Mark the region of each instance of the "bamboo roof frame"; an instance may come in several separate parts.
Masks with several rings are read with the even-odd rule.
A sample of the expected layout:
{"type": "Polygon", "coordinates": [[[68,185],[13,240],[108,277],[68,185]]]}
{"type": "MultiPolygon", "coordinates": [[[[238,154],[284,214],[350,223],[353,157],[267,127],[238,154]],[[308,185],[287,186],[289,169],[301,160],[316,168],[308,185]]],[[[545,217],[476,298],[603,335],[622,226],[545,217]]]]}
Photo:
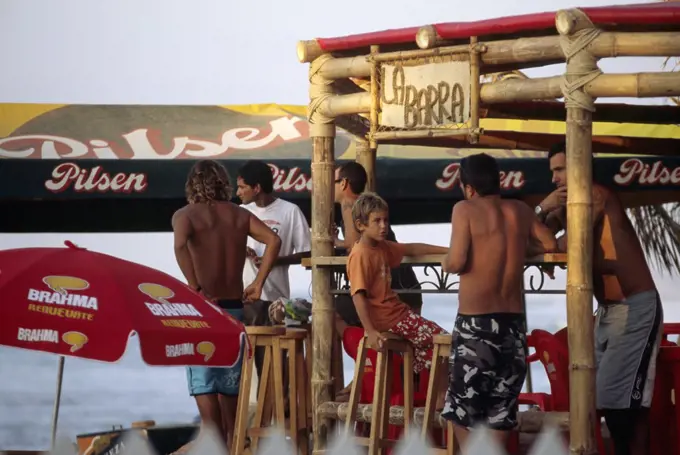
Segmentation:
{"type": "MultiPolygon", "coordinates": [[[[332,218],[334,165],[333,140],[337,119],[351,115],[359,126],[355,131],[369,144],[359,160],[374,176],[375,150],[381,140],[402,144],[448,146],[458,147],[472,142],[477,147],[546,150],[556,139],[552,135],[480,130],[478,120],[490,117],[566,121],[567,164],[569,192],[568,200],[567,305],[569,335],[571,400],[569,418],[571,453],[578,454],[595,453],[591,422],[595,422],[593,333],[592,306],[592,258],[584,252],[592,250],[593,230],[583,228],[592,224],[592,152],[631,153],[680,154],[680,140],[592,136],[592,120],[644,123],[680,124],[680,107],[594,104],[595,98],[620,97],[667,97],[680,95],[680,73],[602,74],[597,65],[598,59],[618,56],[643,57],[680,57],[680,4],[667,3],[564,10],[506,19],[506,23],[492,27],[493,20],[469,24],[439,24],[325,40],[299,41],[297,48],[299,62],[310,63],[310,100],[308,117],[314,145],[312,167],[313,180],[312,241],[313,334],[333,332],[333,307],[330,295],[330,268],[323,266],[333,254],[332,218]],[[377,68],[381,61],[402,61],[408,59],[431,59],[459,53],[469,53],[471,73],[471,122],[466,134],[402,131],[389,135],[376,134],[380,106],[377,68]],[[497,80],[479,85],[480,76],[567,61],[566,74],[542,78],[497,80]],[[373,153],[372,161],[364,155],[373,153]]],[[[314,451],[323,451],[330,426],[328,418],[341,416],[324,403],[331,403],[331,339],[314,336],[312,384],[314,451]]]]}

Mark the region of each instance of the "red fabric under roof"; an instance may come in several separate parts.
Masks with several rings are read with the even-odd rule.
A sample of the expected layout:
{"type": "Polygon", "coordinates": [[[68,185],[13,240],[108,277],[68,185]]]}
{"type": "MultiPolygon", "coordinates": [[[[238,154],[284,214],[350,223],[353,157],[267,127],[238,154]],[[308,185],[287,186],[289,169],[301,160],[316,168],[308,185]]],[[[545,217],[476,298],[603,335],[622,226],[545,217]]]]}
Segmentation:
{"type": "MultiPolygon", "coordinates": [[[[439,36],[445,39],[465,38],[473,36],[512,34],[548,29],[555,29],[555,12],[544,12],[471,22],[447,23],[434,24],[439,36]]],[[[680,24],[680,2],[662,2],[628,5],[618,5],[603,7],[591,7],[581,8],[595,24],[625,25],[629,26],[654,24],[661,25],[680,24]]],[[[411,28],[396,29],[331,38],[321,38],[317,39],[322,49],[328,52],[354,49],[376,45],[396,44],[414,42],[416,33],[420,27],[409,27],[411,28]]]]}

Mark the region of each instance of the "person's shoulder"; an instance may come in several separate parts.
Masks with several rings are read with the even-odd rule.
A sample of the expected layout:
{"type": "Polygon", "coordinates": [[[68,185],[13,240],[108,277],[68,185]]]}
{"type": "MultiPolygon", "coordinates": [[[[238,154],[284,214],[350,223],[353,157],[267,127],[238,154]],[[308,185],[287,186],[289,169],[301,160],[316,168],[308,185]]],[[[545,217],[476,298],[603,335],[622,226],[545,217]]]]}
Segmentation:
{"type": "Polygon", "coordinates": [[[363,257],[367,257],[371,252],[367,247],[360,242],[356,242],[352,247],[348,256],[348,260],[351,258],[363,257]]]}
{"type": "Polygon", "coordinates": [[[281,198],[276,198],[278,199],[274,202],[278,205],[277,209],[293,214],[299,214],[303,217],[302,211],[297,204],[294,203],[281,198]]]}
{"type": "Polygon", "coordinates": [[[535,214],[534,210],[525,202],[521,200],[517,199],[501,199],[501,205],[509,208],[517,212],[522,215],[530,213],[535,214]]]}
{"type": "Polygon", "coordinates": [[[175,211],[172,217],[172,221],[177,220],[184,218],[189,217],[195,208],[194,205],[196,204],[188,204],[175,211]]]}
{"type": "Polygon", "coordinates": [[[246,210],[252,213],[257,205],[253,202],[246,204],[239,204],[238,207],[242,209],[246,210]]]}
{"type": "Polygon", "coordinates": [[[606,200],[614,198],[617,198],[616,193],[609,188],[603,185],[593,182],[592,187],[593,198],[595,203],[595,199],[606,200]]]}
{"type": "Polygon", "coordinates": [[[467,216],[474,207],[476,205],[474,200],[461,200],[454,204],[452,211],[452,217],[467,216]]]}

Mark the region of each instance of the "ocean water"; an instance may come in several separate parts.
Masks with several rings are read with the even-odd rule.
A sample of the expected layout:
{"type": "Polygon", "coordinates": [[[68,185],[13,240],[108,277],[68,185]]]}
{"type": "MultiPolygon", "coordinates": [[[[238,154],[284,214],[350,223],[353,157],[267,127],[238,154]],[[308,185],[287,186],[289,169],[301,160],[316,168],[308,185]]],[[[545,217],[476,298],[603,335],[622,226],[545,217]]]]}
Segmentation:
{"type": "MultiPolygon", "coordinates": [[[[104,430],[120,425],[127,426],[134,421],[151,419],[160,424],[192,422],[197,413],[193,399],[188,395],[184,368],[170,367],[149,367],[141,360],[137,338],[131,338],[125,355],[119,363],[110,364],[70,358],[66,358],[59,423],[59,433],[73,439],[79,434],[104,430]]],[[[58,357],[50,354],[0,347],[0,449],[45,449],[49,447],[51,416],[55,395],[58,357]]],[[[530,329],[539,328],[555,331],[565,325],[566,315],[562,296],[530,296],[528,318],[530,329]]],[[[425,295],[423,316],[435,321],[448,331],[452,329],[457,309],[456,295],[425,295]]],[[[535,391],[548,391],[548,383],[539,365],[533,372],[535,391]]],[[[353,372],[353,365],[349,357],[345,356],[345,380],[349,383],[353,372]]]]}

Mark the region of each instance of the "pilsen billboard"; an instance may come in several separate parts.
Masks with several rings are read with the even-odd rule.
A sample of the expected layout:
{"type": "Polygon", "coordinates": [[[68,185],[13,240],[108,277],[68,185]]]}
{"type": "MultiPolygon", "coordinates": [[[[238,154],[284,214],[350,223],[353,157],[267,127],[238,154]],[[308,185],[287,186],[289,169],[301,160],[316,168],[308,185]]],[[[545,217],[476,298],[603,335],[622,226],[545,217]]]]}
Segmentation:
{"type": "MultiPolygon", "coordinates": [[[[256,105],[238,106],[169,106],[23,105],[0,105],[0,199],[129,198],[182,199],[185,177],[196,159],[221,159],[234,179],[239,167],[249,159],[263,159],[271,166],[277,193],[290,200],[308,199],[311,188],[310,162],[311,144],[303,106],[256,105]]],[[[456,199],[460,198],[458,162],[461,157],[476,152],[472,150],[381,146],[376,169],[379,192],[389,200],[414,199],[456,199]]],[[[631,156],[596,158],[595,174],[597,181],[625,191],[680,189],[680,158],[631,156]]],[[[553,189],[545,155],[539,152],[486,150],[500,159],[502,189],[506,195],[518,197],[545,194],[553,189]]],[[[352,136],[341,130],[335,140],[336,161],[350,160],[356,158],[352,136]]],[[[523,128],[556,131],[552,122],[522,122],[523,128]]],[[[609,135],[626,135],[631,133],[630,126],[611,124],[609,135]]],[[[507,127],[517,129],[517,121],[507,120],[507,127]]],[[[504,120],[492,120],[497,128],[502,128],[504,120]]]]}

